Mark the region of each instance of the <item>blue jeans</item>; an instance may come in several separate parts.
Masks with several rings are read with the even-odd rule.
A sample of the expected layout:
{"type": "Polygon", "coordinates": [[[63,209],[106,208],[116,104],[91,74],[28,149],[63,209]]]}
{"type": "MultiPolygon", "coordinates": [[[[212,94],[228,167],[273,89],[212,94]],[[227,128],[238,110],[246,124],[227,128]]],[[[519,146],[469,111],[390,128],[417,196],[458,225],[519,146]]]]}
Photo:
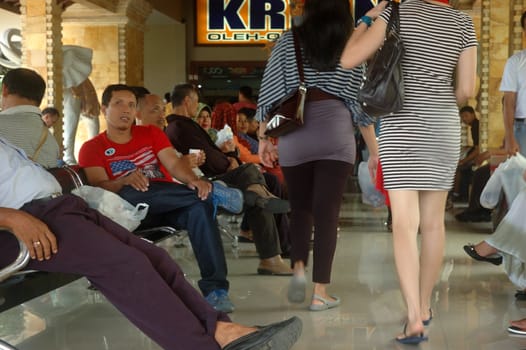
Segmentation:
{"type": "Polygon", "coordinates": [[[198,198],[196,191],[180,184],[164,182],[150,182],[149,190],[145,192],[138,191],[129,186],[124,186],[118,194],[123,198],[134,205],[143,202],[149,205],[149,214],[164,214],[170,225],[187,230],[197,262],[199,266],[202,279],[197,283],[204,296],[217,289],[229,289],[229,283],[226,278],[227,274],[227,267],[222,242],[216,221],[213,215],[213,206],[211,196],[204,201],[198,198]]]}
{"type": "Polygon", "coordinates": [[[515,122],[514,125],[514,134],[515,138],[519,145],[521,155],[526,156],[526,123],[524,122],[515,122]]]}

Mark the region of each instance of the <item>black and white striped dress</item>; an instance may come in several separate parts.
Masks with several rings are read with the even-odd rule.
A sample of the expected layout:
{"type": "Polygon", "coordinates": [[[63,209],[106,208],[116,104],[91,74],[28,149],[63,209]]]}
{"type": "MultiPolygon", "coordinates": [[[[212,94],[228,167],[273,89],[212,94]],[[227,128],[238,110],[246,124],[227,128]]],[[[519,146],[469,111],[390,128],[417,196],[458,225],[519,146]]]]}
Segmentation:
{"type": "MultiPolygon", "coordinates": [[[[384,176],[384,187],[390,190],[402,189],[409,190],[447,190],[451,188],[460,153],[460,120],[454,90],[453,75],[461,52],[467,48],[477,45],[473,22],[469,16],[452,8],[428,3],[422,0],[413,0],[402,4],[400,10],[400,28],[406,51],[403,61],[405,91],[404,108],[396,114],[382,118],[379,141],[380,159],[384,176]]],[[[380,17],[387,22],[390,12],[388,8],[380,17]]]]}

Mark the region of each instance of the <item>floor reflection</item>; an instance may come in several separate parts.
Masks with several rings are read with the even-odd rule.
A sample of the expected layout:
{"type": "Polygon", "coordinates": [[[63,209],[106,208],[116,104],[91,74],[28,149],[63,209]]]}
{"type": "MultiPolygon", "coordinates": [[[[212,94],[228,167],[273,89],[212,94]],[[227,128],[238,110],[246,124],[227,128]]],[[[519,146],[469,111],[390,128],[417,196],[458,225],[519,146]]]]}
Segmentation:
{"type": "MultiPolygon", "coordinates": [[[[224,242],[228,261],[231,297],[236,306],[232,319],[247,324],[263,324],[294,315],[301,317],[304,323],[303,335],[294,350],[349,349],[355,350],[412,349],[396,343],[393,339],[403,328],[405,307],[400,294],[393,259],[391,233],[387,232],[384,223],[387,213],[385,208],[371,208],[360,203],[360,195],[347,193],[341,213],[339,238],[330,292],[342,298],[342,305],[338,308],[322,312],[311,312],[307,310],[308,299],[303,305],[290,305],[286,299],[287,278],[256,275],[258,260],[253,244],[242,244],[234,251],[228,238],[224,242]]],[[[491,224],[463,224],[455,222],[452,212],[447,214],[447,240],[443,271],[433,294],[433,319],[428,331],[430,340],[417,348],[439,350],[450,349],[457,350],[526,349],[526,338],[508,336],[506,330],[509,320],[526,317],[526,302],[514,300],[515,288],[498,266],[473,261],[463,252],[462,246],[469,242],[478,242],[491,232],[491,224]]],[[[0,338],[18,344],[19,350],[148,349],[160,349],[132,325],[98,293],[87,289],[88,281],[81,279],[65,287],[0,314],[0,338]]],[[[175,247],[175,241],[167,240],[162,244],[183,267],[189,280],[195,287],[199,274],[190,246],[175,247]]]]}

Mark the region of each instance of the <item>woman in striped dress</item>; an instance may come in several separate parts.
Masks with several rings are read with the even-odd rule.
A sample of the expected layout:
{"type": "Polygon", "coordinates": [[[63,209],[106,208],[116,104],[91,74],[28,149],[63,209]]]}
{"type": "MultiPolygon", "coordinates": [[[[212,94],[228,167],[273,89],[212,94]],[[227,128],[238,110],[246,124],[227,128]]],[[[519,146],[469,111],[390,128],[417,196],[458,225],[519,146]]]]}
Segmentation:
{"type": "Polygon", "coordinates": [[[361,78],[361,71],[344,70],[339,64],[340,56],[352,31],[353,23],[348,0],[307,0],[305,4],[302,24],[295,29],[302,52],[305,82],[308,90],[304,116],[305,122],[300,129],[279,138],[278,150],[264,134],[266,125],[265,118],[272,104],[299,87],[298,67],[296,63],[293,34],[286,31],[274,47],[264,73],[258,101],[257,117],[261,122],[259,132],[259,153],[263,164],[272,168],[279,152],[279,161],[286,181],[291,207],[290,229],[291,247],[291,259],[295,274],[289,283],[288,297],[290,302],[300,303],[304,301],[306,288],[305,267],[308,262],[310,237],[314,226],[313,271],[312,280],[315,284],[309,310],[320,311],[339,306],[340,299],[327,293],[327,288],[331,280],[331,272],[336,243],[339,212],[346,181],[355,160],[355,144],[351,110],[355,105],[356,94],[361,78]]]}
{"type": "MultiPolygon", "coordinates": [[[[400,342],[417,343],[428,338],[422,334],[432,317],[430,301],[433,287],[441,270],[445,241],[444,210],[448,190],[452,187],[453,178],[459,158],[460,142],[460,121],[458,115],[458,106],[463,104],[474,95],[476,76],[476,39],[472,20],[465,14],[452,8],[446,0],[412,0],[400,5],[400,30],[406,51],[402,63],[405,92],[403,109],[393,115],[383,117],[379,141],[379,152],[385,184],[392,205],[394,253],[399,280],[408,310],[408,320],[403,334],[397,337],[400,342]],[[419,229],[422,234],[420,257],[416,239],[419,229]]],[[[341,62],[344,67],[351,68],[366,60],[380,47],[384,39],[390,8],[381,13],[378,20],[371,24],[377,13],[376,7],[367,14],[356,28],[343,53],[341,62]]],[[[376,165],[371,161],[369,166],[374,173],[376,165]]]]}

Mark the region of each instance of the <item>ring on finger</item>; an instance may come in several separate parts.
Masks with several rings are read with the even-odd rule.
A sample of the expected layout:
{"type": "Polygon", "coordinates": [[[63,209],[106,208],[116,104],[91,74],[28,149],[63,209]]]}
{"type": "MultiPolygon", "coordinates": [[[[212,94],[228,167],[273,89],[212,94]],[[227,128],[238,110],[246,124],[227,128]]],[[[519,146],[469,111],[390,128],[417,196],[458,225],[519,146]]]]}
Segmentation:
{"type": "Polygon", "coordinates": [[[39,241],[35,241],[34,240],[33,245],[35,248],[41,246],[41,242],[39,241]]]}

